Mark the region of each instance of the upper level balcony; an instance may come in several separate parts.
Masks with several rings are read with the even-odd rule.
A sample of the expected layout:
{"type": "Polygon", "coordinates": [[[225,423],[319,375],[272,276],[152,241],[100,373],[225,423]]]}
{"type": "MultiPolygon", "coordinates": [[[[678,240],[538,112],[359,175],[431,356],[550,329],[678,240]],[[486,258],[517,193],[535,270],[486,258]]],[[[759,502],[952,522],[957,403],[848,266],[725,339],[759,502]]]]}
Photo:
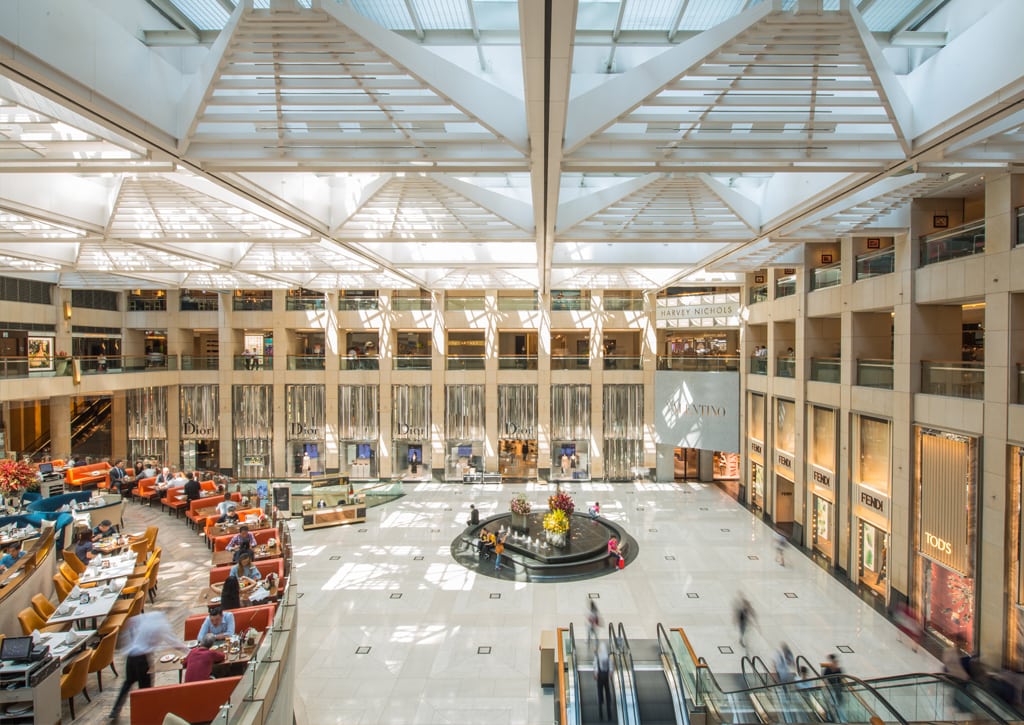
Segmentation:
{"type": "Polygon", "coordinates": [[[727,355],[694,355],[692,356],[658,356],[658,370],[685,371],[710,371],[714,372],[729,371],[739,371],[739,357],[727,355]]]}
{"type": "Polygon", "coordinates": [[[840,357],[826,357],[816,358],[812,357],[810,363],[810,379],[818,382],[835,383],[840,383],[841,363],[840,357]]]}
{"type": "Polygon", "coordinates": [[[768,289],[767,285],[758,285],[750,288],[748,294],[748,304],[754,304],[768,300],[768,289]]]}
{"type": "Polygon", "coordinates": [[[841,282],[841,263],[835,263],[830,265],[817,268],[812,270],[811,279],[811,291],[838,286],[841,282]]]}
{"type": "Polygon", "coordinates": [[[984,363],[971,361],[964,362],[958,361],[949,362],[921,361],[921,393],[979,400],[984,400],[984,363]]]}
{"type": "Polygon", "coordinates": [[[944,230],[921,237],[919,243],[920,258],[919,263],[921,267],[935,263],[972,255],[981,254],[985,252],[985,220],[979,220],[952,229],[944,230]]]}
{"type": "Polygon", "coordinates": [[[895,248],[890,246],[884,249],[873,250],[856,257],[855,276],[855,281],[892,273],[895,267],[895,248]]]}
{"type": "Polygon", "coordinates": [[[870,387],[886,389],[893,389],[893,361],[889,359],[859,359],[856,363],[856,385],[864,387],[870,387]]]}

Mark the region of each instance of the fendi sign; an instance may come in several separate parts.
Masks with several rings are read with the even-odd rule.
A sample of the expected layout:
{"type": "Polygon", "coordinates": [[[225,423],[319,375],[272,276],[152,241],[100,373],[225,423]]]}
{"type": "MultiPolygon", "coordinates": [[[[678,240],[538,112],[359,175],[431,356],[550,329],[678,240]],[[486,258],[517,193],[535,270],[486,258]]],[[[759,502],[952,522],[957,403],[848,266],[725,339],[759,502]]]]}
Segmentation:
{"type": "Polygon", "coordinates": [[[793,455],[787,452],[776,451],[776,468],[782,469],[786,472],[792,473],[793,468],[793,455]]]}
{"type": "Polygon", "coordinates": [[[750,448],[751,452],[760,456],[763,456],[763,444],[759,441],[751,440],[750,444],[750,448]]]}
{"type": "Polygon", "coordinates": [[[834,492],[833,479],[834,474],[830,471],[812,464],[809,467],[809,477],[816,488],[825,490],[830,493],[834,492]]]}
{"type": "Polygon", "coordinates": [[[854,503],[858,510],[858,515],[871,521],[882,523],[887,531],[888,529],[889,505],[889,498],[886,494],[857,483],[854,492],[854,503]]]}

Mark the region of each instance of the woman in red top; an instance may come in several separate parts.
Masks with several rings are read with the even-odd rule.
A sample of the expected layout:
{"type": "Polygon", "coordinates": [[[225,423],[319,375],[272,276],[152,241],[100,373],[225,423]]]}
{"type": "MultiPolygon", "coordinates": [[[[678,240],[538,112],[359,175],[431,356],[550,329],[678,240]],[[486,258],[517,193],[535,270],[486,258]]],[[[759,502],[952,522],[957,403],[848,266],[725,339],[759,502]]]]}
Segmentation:
{"type": "Polygon", "coordinates": [[[215,642],[214,635],[207,634],[198,646],[190,651],[182,661],[185,668],[184,683],[206,680],[211,679],[213,666],[224,661],[225,656],[221,651],[210,649],[215,642]]]}

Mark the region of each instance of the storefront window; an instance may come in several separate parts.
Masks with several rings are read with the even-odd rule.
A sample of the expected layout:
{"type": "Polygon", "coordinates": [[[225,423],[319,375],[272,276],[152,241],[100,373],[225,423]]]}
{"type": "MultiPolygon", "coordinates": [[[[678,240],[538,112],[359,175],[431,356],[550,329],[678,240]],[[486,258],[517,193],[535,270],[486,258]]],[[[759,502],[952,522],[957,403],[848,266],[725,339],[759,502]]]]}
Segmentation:
{"type": "Polygon", "coordinates": [[[570,384],[557,384],[551,386],[551,451],[550,480],[588,480],[590,476],[590,468],[589,443],[591,435],[591,389],[590,385],[570,384]]]}
{"type": "Polygon", "coordinates": [[[890,485],[891,425],[889,421],[858,415],[855,442],[854,477],[857,482],[866,484],[880,491],[888,493],[890,485]]]}
{"type": "Polygon", "coordinates": [[[811,428],[812,434],[811,457],[811,463],[829,471],[835,472],[836,439],[835,426],[836,415],[833,409],[811,406],[811,428]]]}
{"type": "Polygon", "coordinates": [[[323,472],[325,468],[321,455],[325,448],[325,385],[307,384],[305,385],[287,385],[285,392],[286,405],[287,475],[312,475],[323,472]]]}
{"type": "Polygon", "coordinates": [[[483,444],[486,438],[485,417],[485,389],[483,385],[446,385],[445,390],[446,479],[451,480],[466,480],[466,476],[474,476],[484,473],[483,444]]]}
{"type": "Polygon", "coordinates": [[[234,385],[232,391],[232,420],[235,445],[235,467],[236,475],[241,478],[261,478],[270,476],[273,472],[272,449],[273,431],[273,391],[271,385],[234,385]]]}
{"type": "Polygon", "coordinates": [[[392,390],[392,437],[394,442],[392,452],[392,475],[408,480],[430,480],[432,471],[431,428],[431,387],[427,385],[393,385],[392,390]]]}
{"type": "Polygon", "coordinates": [[[609,480],[639,480],[646,476],[643,454],[644,404],[644,391],[642,385],[606,385],[603,390],[605,447],[604,451],[605,477],[609,480]]]}
{"type": "Polygon", "coordinates": [[[338,434],[340,455],[339,464],[339,472],[353,479],[375,479],[379,476],[377,449],[379,434],[379,388],[375,385],[341,385],[339,389],[338,405],[339,415],[339,427],[338,434]]]}
{"type": "Polygon", "coordinates": [[[764,467],[761,463],[752,462],[751,469],[751,481],[752,485],[751,496],[751,503],[752,509],[756,512],[763,511],[764,507],[764,467]]]}
{"type": "Polygon", "coordinates": [[[973,580],[963,576],[934,562],[925,562],[925,615],[927,628],[950,642],[956,642],[961,636],[964,641],[963,649],[967,652],[974,651],[974,608],[975,596],[973,580]]]}
{"type": "Polygon", "coordinates": [[[537,385],[498,385],[499,456],[499,473],[505,478],[520,480],[531,480],[537,478],[537,385]]]}
{"type": "Polygon", "coordinates": [[[833,506],[831,502],[818,496],[813,496],[814,505],[812,527],[812,544],[814,551],[824,556],[829,563],[832,559],[834,554],[833,547],[833,506]]]}
{"type": "Polygon", "coordinates": [[[791,453],[795,451],[795,404],[791,401],[776,398],[776,414],[775,449],[791,453]]]}
{"type": "Polygon", "coordinates": [[[751,393],[749,399],[750,403],[748,409],[749,435],[752,438],[761,441],[765,441],[765,427],[764,423],[765,413],[765,399],[763,395],[755,393],[751,393]]]}
{"type": "Polygon", "coordinates": [[[859,532],[860,552],[858,564],[858,570],[859,582],[880,596],[887,597],[887,574],[889,537],[887,532],[861,519],[859,523],[859,532]]]}

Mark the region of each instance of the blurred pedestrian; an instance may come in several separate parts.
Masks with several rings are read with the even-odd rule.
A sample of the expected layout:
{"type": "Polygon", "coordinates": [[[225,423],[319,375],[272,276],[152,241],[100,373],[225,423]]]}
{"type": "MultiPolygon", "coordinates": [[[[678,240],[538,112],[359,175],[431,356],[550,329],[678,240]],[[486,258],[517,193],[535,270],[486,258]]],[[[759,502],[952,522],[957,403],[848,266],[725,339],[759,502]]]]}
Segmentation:
{"type": "Polygon", "coordinates": [[[778,681],[781,683],[787,683],[792,682],[795,678],[796,665],[794,656],[787,643],[783,642],[775,656],[775,665],[778,681]]]}
{"type": "Polygon", "coordinates": [[[124,681],[109,717],[110,721],[116,721],[126,698],[134,684],[138,684],[141,690],[152,686],[150,657],[154,653],[161,650],[174,649],[184,653],[188,651],[181,639],[175,635],[165,614],[161,612],[145,612],[129,619],[121,635],[124,642],[123,651],[126,657],[124,681]]]}
{"type": "Polygon", "coordinates": [[[741,593],[738,598],[735,608],[735,617],[739,633],[739,643],[741,647],[746,648],[746,634],[751,624],[756,622],[756,614],[749,600],[741,593]]]}
{"type": "Polygon", "coordinates": [[[781,531],[775,531],[775,542],[776,562],[785,568],[785,551],[787,543],[785,537],[781,531]]]}
{"type": "Polygon", "coordinates": [[[612,719],[612,701],[610,683],[610,675],[611,663],[607,642],[600,642],[594,662],[594,674],[597,684],[599,707],[599,716],[608,719],[612,719]],[[607,715],[602,714],[606,709],[607,715]]]}
{"type": "Polygon", "coordinates": [[[600,640],[599,635],[598,628],[600,624],[600,615],[595,602],[592,598],[589,602],[589,610],[587,616],[587,636],[588,648],[592,648],[592,643],[600,640]]]}

